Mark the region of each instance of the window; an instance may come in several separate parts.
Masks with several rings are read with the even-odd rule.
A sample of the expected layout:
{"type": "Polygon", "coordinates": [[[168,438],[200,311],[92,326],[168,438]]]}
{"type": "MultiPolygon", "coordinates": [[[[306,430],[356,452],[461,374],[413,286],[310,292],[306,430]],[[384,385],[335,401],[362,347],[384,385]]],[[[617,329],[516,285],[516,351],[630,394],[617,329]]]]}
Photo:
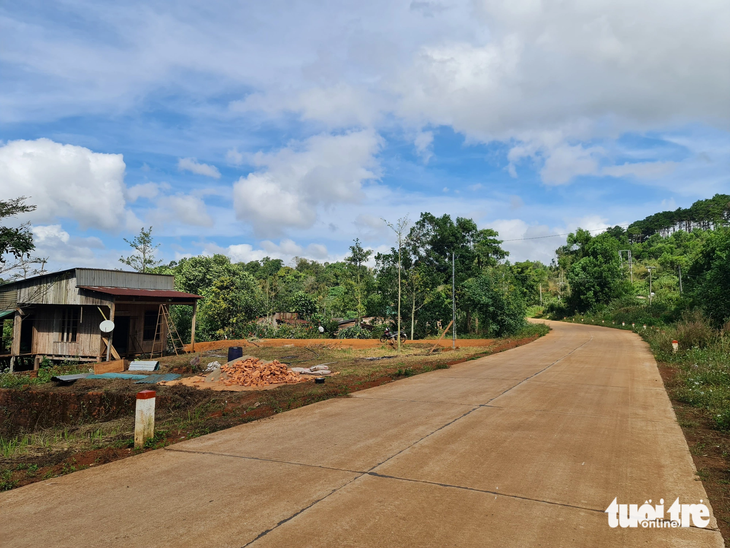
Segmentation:
{"type": "Polygon", "coordinates": [[[78,331],[80,312],[78,308],[68,308],[61,311],[61,327],[59,340],[62,342],[77,342],[78,331]]]}
{"type": "MultiPolygon", "coordinates": [[[[149,310],[144,312],[143,340],[150,341],[154,340],[157,329],[158,315],[158,310],[149,310]]],[[[157,336],[160,336],[159,332],[157,336]]]]}

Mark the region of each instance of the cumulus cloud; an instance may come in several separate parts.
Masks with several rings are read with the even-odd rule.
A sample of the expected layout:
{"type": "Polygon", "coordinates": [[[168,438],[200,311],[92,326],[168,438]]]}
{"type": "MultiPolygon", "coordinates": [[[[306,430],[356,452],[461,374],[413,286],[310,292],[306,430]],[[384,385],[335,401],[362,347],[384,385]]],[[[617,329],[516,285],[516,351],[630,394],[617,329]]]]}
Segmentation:
{"type": "Polygon", "coordinates": [[[197,162],[195,158],[181,158],[178,162],[178,169],[181,171],[188,171],[196,174],[218,179],[221,177],[219,170],[214,166],[207,164],[197,162]]]}
{"type": "Polygon", "coordinates": [[[268,236],[280,234],[286,227],[309,228],[316,222],[318,207],[326,207],[334,204],[358,202],[362,197],[362,183],[379,178],[379,165],[375,157],[381,146],[381,137],[371,129],[336,135],[321,134],[310,138],[303,142],[295,143],[274,153],[257,153],[252,161],[262,169],[239,179],[234,185],[234,202],[237,218],[252,225],[257,234],[268,236]]]}
{"type": "Polygon", "coordinates": [[[37,205],[37,210],[28,217],[35,221],[45,223],[64,218],[74,219],[83,228],[96,228],[104,230],[116,230],[125,226],[127,215],[125,196],[126,188],[124,183],[125,165],[122,155],[97,153],[83,147],[57,143],[48,139],[39,139],[34,141],[18,140],[9,142],[0,148],[0,199],[14,198],[23,195],[29,197],[28,203],[37,205]]]}
{"type": "Polygon", "coordinates": [[[171,186],[165,183],[160,184],[152,182],[139,184],[129,187],[126,192],[126,196],[129,202],[132,203],[136,202],[138,199],[143,198],[150,200],[158,196],[161,190],[168,190],[171,186]]]}
{"type": "Polygon", "coordinates": [[[37,225],[32,227],[32,231],[36,248],[34,252],[34,256],[48,259],[49,264],[61,268],[73,266],[109,266],[109,258],[101,239],[94,237],[87,237],[81,238],[73,237],[58,224],[53,225],[37,225]]]}

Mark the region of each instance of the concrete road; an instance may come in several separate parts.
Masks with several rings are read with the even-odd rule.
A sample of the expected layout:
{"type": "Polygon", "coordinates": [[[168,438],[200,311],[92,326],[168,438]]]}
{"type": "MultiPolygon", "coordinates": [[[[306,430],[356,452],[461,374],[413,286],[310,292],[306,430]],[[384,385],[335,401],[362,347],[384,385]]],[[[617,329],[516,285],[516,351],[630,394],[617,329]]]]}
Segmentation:
{"type": "Polygon", "coordinates": [[[256,547],[351,546],[515,547],[538,546],[724,546],[713,517],[707,528],[610,528],[605,510],[617,496],[619,504],[657,504],[663,498],[667,509],[678,496],[682,504],[708,502],[650,352],[637,335],[605,328],[554,323],[552,333],[534,343],[496,355],[356,393],[353,397],[327,401],[128,459],[0,494],[0,546],[125,546],[252,546],[256,547]]]}

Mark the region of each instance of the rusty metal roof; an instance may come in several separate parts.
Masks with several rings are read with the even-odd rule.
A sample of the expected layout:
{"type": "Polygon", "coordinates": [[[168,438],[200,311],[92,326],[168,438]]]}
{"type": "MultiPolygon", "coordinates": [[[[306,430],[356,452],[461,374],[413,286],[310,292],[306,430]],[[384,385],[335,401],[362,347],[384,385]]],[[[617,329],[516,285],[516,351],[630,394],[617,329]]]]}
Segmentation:
{"type": "Polygon", "coordinates": [[[199,299],[204,298],[198,295],[171,290],[132,289],[128,288],[89,286],[78,286],[79,289],[89,290],[109,295],[128,297],[140,297],[154,299],[183,299],[187,300],[194,299],[199,299]]]}

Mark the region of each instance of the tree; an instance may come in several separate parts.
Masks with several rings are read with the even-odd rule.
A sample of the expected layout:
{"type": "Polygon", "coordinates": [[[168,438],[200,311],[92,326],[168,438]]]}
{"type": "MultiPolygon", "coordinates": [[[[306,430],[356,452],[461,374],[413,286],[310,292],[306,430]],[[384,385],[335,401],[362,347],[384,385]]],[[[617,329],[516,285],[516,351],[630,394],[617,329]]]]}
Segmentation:
{"type": "Polygon", "coordinates": [[[730,320],[730,229],[721,229],[710,235],[703,249],[690,268],[688,279],[688,285],[695,302],[710,318],[715,325],[719,326],[730,320]]]}
{"type": "Polygon", "coordinates": [[[212,287],[208,288],[203,292],[204,300],[200,310],[201,330],[204,336],[213,339],[233,338],[242,335],[242,328],[246,323],[256,319],[261,309],[261,300],[256,281],[250,274],[244,272],[235,277],[225,276],[214,281],[212,287]]]}
{"type": "Polygon", "coordinates": [[[405,238],[405,232],[410,222],[407,215],[397,221],[395,224],[389,222],[384,219],[382,220],[397,234],[398,244],[398,292],[397,315],[397,336],[398,352],[401,352],[401,296],[402,290],[401,286],[402,256],[402,250],[405,238]]]}
{"type": "Polygon", "coordinates": [[[514,284],[505,284],[500,280],[495,279],[496,272],[492,270],[466,281],[463,285],[466,300],[475,311],[480,320],[480,326],[489,337],[493,335],[499,337],[515,333],[525,325],[525,305],[523,300],[514,284]]]}
{"type": "MultiPolygon", "coordinates": [[[[581,246],[578,260],[572,263],[568,272],[568,280],[571,292],[568,301],[569,306],[574,310],[585,312],[599,305],[607,304],[613,299],[621,296],[625,288],[618,255],[618,241],[609,234],[605,233],[586,240],[581,246]]],[[[578,230],[578,236],[585,236],[587,232],[578,230]]],[[[568,243],[571,243],[571,234],[568,238],[568,243]]]]}
{"type": "MultiPolygon", "coordinates": [[[[17,227],[10,227],[0,226],[0,272],[10,271],[29,263],[29,254],[34,249],[33,236],[28,223],[24,223],[17,227]],[[11,256],[15,260],[9,263],[7,256],[11,256]]],[[[20,214],[34,211],[37,206],[25,204],[26,197],[22,196],[16,199],[0,200],[0,220],[20,214]]]]}
{"type": "Polygon", "coordinates": [[[131,255],[127,257],[120,257],[119,261],[129,266],[138,272],[145,273],[151,269],[160,265],[162,261],[156,261],[154,258],[155,252],[159,245],[153,245],[153,240],[151,235],[152,227],[146,230],[142,227],[139,234],[131,241],[124,238],[124,240],[135,252],[131,255]]]}
{"type": "Polygon", "coordinates": [[[361,274],[361,265],[369,259],[372,254],[372,250],[366,250],[362,247],[358,237],[354,241],[354,245],[350,246],[351,255],[345,258],[346,262],[355,268],[356,272],[356,291],[358,304],[357,305],[357,325],[360,326],[363,312],[362,297],[361,274]]]}

